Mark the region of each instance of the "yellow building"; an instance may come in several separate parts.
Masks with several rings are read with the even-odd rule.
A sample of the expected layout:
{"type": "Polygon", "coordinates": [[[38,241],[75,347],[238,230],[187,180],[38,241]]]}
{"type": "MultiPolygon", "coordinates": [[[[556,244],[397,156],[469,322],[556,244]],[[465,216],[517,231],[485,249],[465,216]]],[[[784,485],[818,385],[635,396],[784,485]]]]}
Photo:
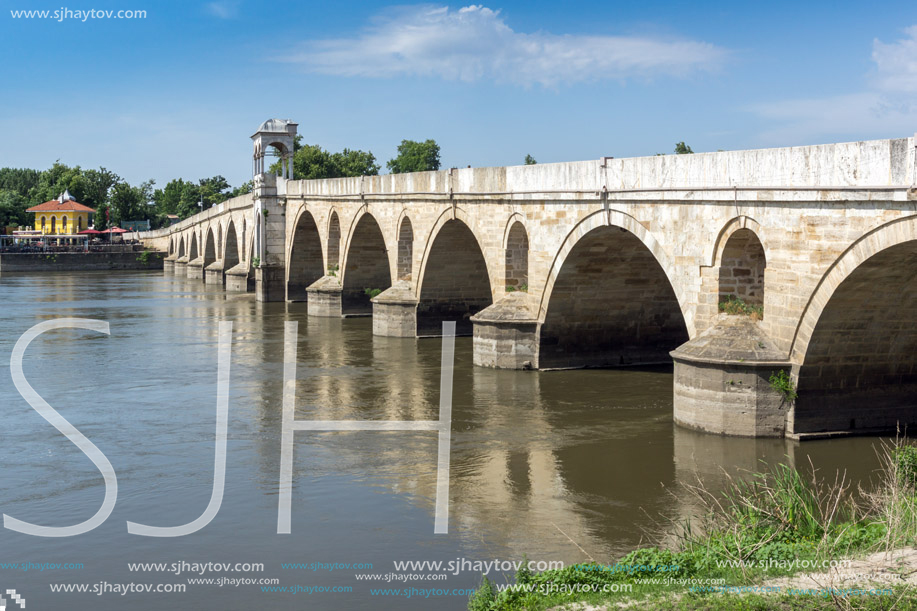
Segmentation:
{"type": "Polygon", "coordinates": [[[48,201],[26,210],[35,214],[34,228],[44,235],[64,236],[77,234],[82,231],[89,228],[90,216],[96,211],[75,201],[68,191],[64,191],[57,200],[48,201]]]}

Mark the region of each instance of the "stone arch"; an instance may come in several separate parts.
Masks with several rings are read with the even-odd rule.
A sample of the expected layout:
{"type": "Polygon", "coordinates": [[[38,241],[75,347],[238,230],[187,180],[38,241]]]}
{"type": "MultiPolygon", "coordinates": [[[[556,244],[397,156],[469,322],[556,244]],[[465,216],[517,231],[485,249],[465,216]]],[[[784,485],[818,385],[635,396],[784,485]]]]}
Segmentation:
{"type": "Polygon", "coordinates": [[[678,283],[673,260],[656,239],[640,222],[628,214],[615,210],[595,212],[581,220],[567,235],[552,263],[543,293],[540,298],[539,313],[539,320],[543,321],[548,305],[547,301],[557,277],[574,245],[585,235],[596,228],[604,226],[618,227],[631,233],[640,240],[652,254],[662,268],[675,292],[680,307],[690,333],[693,329],[693,319],[688,309],[683,287],[678,283]]]}
{"type": "Polygon", "coordinates": [[[341,310],[343,315],[372,314],[371,294],[366,291],[384,291],[392,285],[387,249],[382,230],[374,216],[367,211],[355,218],[347,242],[347,249],[341,272],[342,285],[341,310]]]}
{"type": "Polygon", "coordinates": [[[412,224],[409,218],[403,210],[398,226],[397,253],[397,279],[408,281],[412,280],[413,256],[413,246],[414,236],[412,224]]]}
{"type": "Polygon", "coordinates": [[[225,246],[222,255],[222,259],[224,263],[224,270],[228,270],[236,266],[240,263],[240,259],[238,245],[238,239],[235,228],[234,222],[230,219],[225,238],[225,246]]]}
{"type": "Polygon", "coordinates": [[[505,233],[504,246],[504,270],[505,290],[510,291],[528,288],[528,272],[529,242],[527,232],[517,213],[510,220],[505,233]]]}
{"type": "Polygon", "coordinates": [[[338,272],[340,268],[340,256],[341,230],[339,217],[336,210],[332,209],[330,214],[328,223],[327,242],[327,272],[338,272]]]}
{"type": "Polygon", "coordinates": [[[183,236],[178,236],[178,258],[184,257],[185,253],[185,240],[183,236]]]}
{"type": "Polygon", "coordinates": [[[824,275],[812,295],[802,316],[791,351],[791,359],[795,365],[798,397],[795,401],[791,425],[794,433],[840,430],[892,430],[898,426],[917,425],[917,215],[884,224],[861,237],[838,258],[824,275]]]}
{"type": "Polygon", "coordinates": [[[471,335],[473,328],[470,318],[493,302],[491,278],[483,251],[466,213],[461,208],[450,209],[441,214],[429,236],[418,280],[417,336],[432,335],[441,335],[442,321],[456,321],[456,334],[471,335]]]}
{"type": "Polygon", "coordinates": [[[191,238],[189,250],[189,262],[195,260],[199,257],[198,250],[198,243],[197,234],[194,230],[191,233],[191,238]]]}
{"type": "Polygon", "coordinates": [[[287,281],[287,301],[303,301],[307,299],[306,288],[323,276],[324,271],[321,241],[318,227],[312,214],[303,207],[300,211],[295,223],[291,239],[286,269],[287,281]]]}
{"type": "Polygon", "coordinates": [[[764,303],[766,256],[762,243],[754,231],[747,228],[738,228],[725,240],[719,254],[718,302],[721,303],[733,296],[737,297],[750,305],[763,307],[764,303]]]}
{"type": "Polygon", "coordinates": [[[644,228],[628,216],[612,211],[611,222],[607,224],[604,210],[591,222],[584,221],[572,233],[555,260],[542,301],[539,358],[539,368],[600,367],[671,362],[668,353],[689,339],[689,331],[680,300],[667,272],[667,258],[658,244],[644,228]]]}
{"type": "Polygon", "coordinates": [[[223,251],[223,230],[222,223],[217,223],[217,229],[216,250],[218,254],[222,255],[223,251]]]}
{"type": "Polygon", "coordinates": [[[251,250],[247,246],[248,243],[246,239],[246,219],[245,215],[242,215],[241,226],[241,231],[240,235],[241,239],[241,259],[247,262],[246,252],[251,250]]]}
{"type": "Polygon", "coordinates": [[[704,261],[709,261],[708,266],[712,267],[717,265],[722,259],[722,254],[727,242],[735,232],[743,229],[747,229],[753,232],[761,244],[766,254],[769,250],[766,240],[764,229],[756,220],[750,217],[742,215],[732,218],[723,226],[714,242],[709,248],[705,248],[704,261]]]}
{"type": "Polygon", "coordinates": [[[216,253],[215,238],[213,228],[211,227],[207,229],[206,237],[204,242],[203,259],[203,268],[206,268],[216,261],[216,253]]]}

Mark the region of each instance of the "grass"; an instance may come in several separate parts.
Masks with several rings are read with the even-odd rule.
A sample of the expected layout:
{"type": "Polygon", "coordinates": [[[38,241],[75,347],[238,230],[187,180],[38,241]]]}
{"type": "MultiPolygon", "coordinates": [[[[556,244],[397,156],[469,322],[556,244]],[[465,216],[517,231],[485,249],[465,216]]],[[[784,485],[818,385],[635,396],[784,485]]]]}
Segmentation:
{"type": "Polygon", "coordinates": [[[383,290],[378,288],[364,288],[364,293],[371,299],[375,298],[383,292],[383,290]]]}
{"type": "Polygon", "coordinates": [[[720,312],[732,315],[743,315],[752,317],[755,320],[763,319],[764,313],[764,309],[763,305],[750,305],[740,298],[734,295],[728,295],[725,300],[718,304],[720,312]]]}
{"type": "Polygon", "coordinates": [[[785,370],[779,370],[772,373],[769,379],[769,383],[772,389],[780,393],[786,401],[794,401],[798,396],[794,385],[790,377],[785,370]]]}
{"type": "MultiPolygon", "coordinates": [[[[516,589],[502,589],[486,579],[467,605],[470,611],[540,610],[579,601],[595,604],[632,604],[643,609],[757,609],[844,608],[887,609],[905,591],[899,588],[890,596],[833,596],[781,594],[725,594],[720,591],[690,592],[690,579],[716,580],[729,587],[759,584],[765,579],[792,574],[824,563],[880,551],[889,551],[917,544],[917,447],[901,440],[882,446],[880,481],[869,490],[853,486],[841,472],[831,480],[819,479],[811,462],[805,472],[786,464],[773,465],[742,480],[730,478],[723,492],[711,492],[700,483],[684,487],[690,503],[701,508],[697,519],[677,524],[678,542],[668,549],[662,546],[637,549],[611,565],[581,564],[536,574],[525,571],[516,575],[516,589]],[[553,593],[562,587],[605,586],[621,589],[626,584],[631,590],[623,592],[553,593]],[[682,584],[646,583],[646,578],[670,577],[682,584]],[[614,568],[643,566],[641,573],[614,568]]],[[[893,608],[917,609],[910,597],[906,605],[893,608]]]]}

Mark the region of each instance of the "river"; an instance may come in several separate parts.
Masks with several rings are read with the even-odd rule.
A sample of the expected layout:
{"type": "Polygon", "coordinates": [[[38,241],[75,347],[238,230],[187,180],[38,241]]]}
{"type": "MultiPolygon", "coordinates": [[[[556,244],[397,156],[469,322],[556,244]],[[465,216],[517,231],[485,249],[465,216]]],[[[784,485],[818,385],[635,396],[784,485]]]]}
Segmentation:
{"type": "MultiPolygon", "coordinates": [[[[79,330],[55,330],[35,339],[25,356],[24,373],[36,391],[94,443],[108,457],[118,477],[117,505],[109,518],[92,532],[69,538],[39,538],[4,529],[0,535],[0,590],[15,589],[33,609],[364,609],[465,609],[468,589],[479,585],[481,561],[609,562],[637,546],[665,536],[669,523],[690,514],[693,508],[679,487],[700,479],[715,490],[728,474],[759,468],[759,460],[811,462],[827,476],[842,468],[855,481],[867,481],[878,466],[875,438],[849,438],[804,443],[726,438],[688,431],[672,425],[672,368],[536,372],[492,370],[472,366],[471,337],[455,339],[449,534],[433,534],[438,436],[432,432],[296,432],[291,534],[277,535],[284,321],[299,321],[296,419],[373,420],[434,420],[438,418],[441,339],[374,338],[370,318],[308,319],[304,304],[257,303],[252,294],[229,294],[195,280],[145,271],[2,276],[0,280],[0,357],[7,364],[16,340],[35,323],[74,316],[109,321],[111,335],[79,330]],[[191,536],[151,538],[127,534],[126,521],[172,527],[196,520],[209,502],[213,483],[218,321],[233,322],[226,487],[221,509],[211,523],[191,536]],[[441,570],[396,568],[395,561],[453,562],[441,570]],[[118,592],[123,583],[166,589],[184,585],[185,592],[118,592]],[[88,587],[85,593],[52,592],[60,584],[88,587]],[[224,585],[189,583],[189,579],[225,579],[224,585]],[[297,593],[263,591],[269,587],[305,590],[297,593]],[[414,589],[412,596],[378,591],[414,589]]],[[[43,419],[16,391],[9,372],[0,376],[3,414],[0,497],[3,514],[47,527],[83,522],[98,510],[105,492],[102,476],[85,455],[43,419]]],[[[503,584],[513,572],[491,569],[489,577],[503,584]]]]}

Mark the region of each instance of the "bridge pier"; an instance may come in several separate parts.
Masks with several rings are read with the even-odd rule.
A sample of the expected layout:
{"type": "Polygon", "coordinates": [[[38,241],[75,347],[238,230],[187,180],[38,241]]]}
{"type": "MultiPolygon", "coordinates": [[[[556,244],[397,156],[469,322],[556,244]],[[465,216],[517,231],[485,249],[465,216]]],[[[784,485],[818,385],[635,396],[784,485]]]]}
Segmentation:
{"type": "Polygon", "coordinates": [[[245,264],[239,264],[226,271],[225,276],[225,288],[227,292],[249,292],[249,271],[245,264]]]}
{"type": "Polygon", "coordinates": [[[532,311],[529,294],[525,292],[513,292],[472,317],[473,329],[473,361],[475,365],[489,367],[511,369],[538,369],[539,323],[532,311]]]}
{"type": "Polygon", "coordinates": [[[779,371],[789,372],[791,366],[783,354],[755,321],[743,316],[724,316],[718,324],[671,352],[674,363],[673,417],[676,423],[686,427],[724,435],[755,437],[783,437],[786,431],[787,415],[793,404],[769,383],[771,375],[779,371]]]}
{"type": "Polygon", "coordinates": [[[340,318],[342,314],[342,287],[337,277],[333,276],[324,276],[307,287],[307,312],[309,316],[322,317],[335,317],[340,318]]]}
{"type": "Polygon", "coordinates": [[[285,277],[285,270],[281,267],[272,266],[270,267],[261,266],[255,269],[255,289],[257,301],[263,302],[278,301],[284,301],[286,296],[285,277]]]}
{"type": "Polygon", "coordinates": [[[388,337],[405,337],[414,338],[417,334],[417,301],[409,282],[399,282],[383,292],[372,300],[373,335],[388,337]]]}
{"type": "Polygon", "coordinates": [[[163,260],[163,268],[164,274],[169,275],[175,273],[175,262],[178,257],[174,254],[167,257],[163,260]]]}
{"type": "Polygon", "coordinates": [[[187,277],[190,279],[203,279],[204,275],[203,267],[204,257],[199,257],[187,263],[187,277]]]}
{"type": "Polygon", "coordinates": [[[204,271],[205,284],[212,285],[223,285],[224,283],[223,265],[222,261],[217,261],[207,267],[204,271]]]}

